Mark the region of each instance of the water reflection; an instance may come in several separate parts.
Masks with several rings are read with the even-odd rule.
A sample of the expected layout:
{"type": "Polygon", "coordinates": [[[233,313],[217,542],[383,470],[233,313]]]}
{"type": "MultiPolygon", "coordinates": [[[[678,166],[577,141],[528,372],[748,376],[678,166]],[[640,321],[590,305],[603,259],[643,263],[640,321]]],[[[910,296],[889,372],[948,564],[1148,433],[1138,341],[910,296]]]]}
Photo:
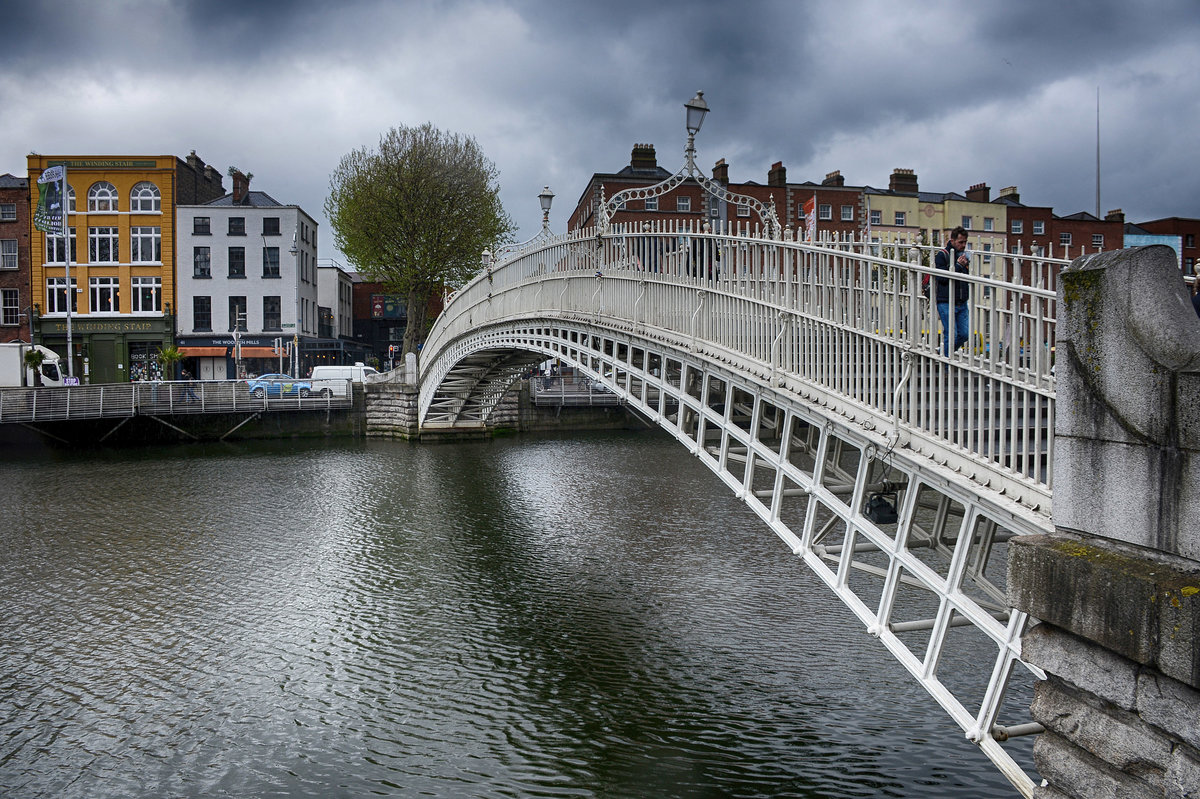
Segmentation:
{"type": "Polygon", "coordinates": [[[687,452],[662,436],[623,434],[435,446],[374,442],[327,445],[283,442],[62,456],[0,466],[3,568],[0,586],[12,606],[0,623],[0,793],[27,797],[460,795],[465,796],[1003,796],[1016,794],[803,566],[687,452]]]}

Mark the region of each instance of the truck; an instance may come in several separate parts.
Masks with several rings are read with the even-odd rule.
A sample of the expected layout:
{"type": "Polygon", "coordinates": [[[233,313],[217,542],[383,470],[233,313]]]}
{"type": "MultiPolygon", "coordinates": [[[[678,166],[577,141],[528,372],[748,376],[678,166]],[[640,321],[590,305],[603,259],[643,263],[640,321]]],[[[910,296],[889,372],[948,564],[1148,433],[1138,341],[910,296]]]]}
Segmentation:
{"type": "Polygon", "coordinates": [[[53,351],[41,345],[14,342],[12,343],[0,343],[0,387],[32,387],[37,385],[33,368],[28,367],[25,362],[26,353],[32,350],[40,351],[44,357],[39,370],[41,385],[47,387],[63,386],[65,376],[59,356],[53,351]]]}

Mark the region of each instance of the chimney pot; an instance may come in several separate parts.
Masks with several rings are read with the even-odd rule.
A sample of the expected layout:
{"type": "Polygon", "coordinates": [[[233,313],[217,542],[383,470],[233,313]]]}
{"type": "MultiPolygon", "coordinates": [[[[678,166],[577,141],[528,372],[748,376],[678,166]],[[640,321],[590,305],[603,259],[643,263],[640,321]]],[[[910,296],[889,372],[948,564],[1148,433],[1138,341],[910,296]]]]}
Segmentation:
{"type": "Polygon", "coordinates": [[[913,169],[897,168],[893,170],[889,184],[889,189],[894,192],[909,194],[918,194],[918,183],[917,176],[913,169]]]}
{"type": "Polygon", "coordinates": [[[845,180],[839,169],[826,174],[826,175],[821,185],[828,186],[844,186],[845,180]]]}
{"type": "Polygon", "coordinates": [[[715,163],[712,174],[713,180],[721,183],[725,185],[729,183],[728,165],[723,157],[715,163]]]}
{"type": "Polygon", "coordinates": [[[653,144],[635,144],[632,151],[630,165],[631,169],[638,170],[647,170],[652,171],[657,169],[657,165],[655,148],[653,144]]]}

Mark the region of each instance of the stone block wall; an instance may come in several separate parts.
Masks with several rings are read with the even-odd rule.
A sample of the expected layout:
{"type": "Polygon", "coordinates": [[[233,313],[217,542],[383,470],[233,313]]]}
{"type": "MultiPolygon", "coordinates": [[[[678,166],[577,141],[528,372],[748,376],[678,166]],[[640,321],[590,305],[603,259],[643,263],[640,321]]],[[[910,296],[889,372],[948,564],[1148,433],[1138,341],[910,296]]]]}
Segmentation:
{"type": "Polygon", "coordinates": [[[365,398],[366,436],[373,437],[416,438],[418,434],[418,415],[419,387],[401,384],[379,383],[365,385],[365,398]]]}
{"type": "Polygon", "coordinates": [[[1040,622],[1022,637],[1022,659],[1044,670],[1048,679],[1037,683],[1031,714],[1045,729],[1034,745],[1035,766],[1047,784],[1034,790],[1034,799],[1200,799],[1200,329],[1171,249],[1147,246],[1077,258],[1060,276],[1054,464],[1054,534],[1014,538],[1008,562],[1008,601],[1040,622]]]}

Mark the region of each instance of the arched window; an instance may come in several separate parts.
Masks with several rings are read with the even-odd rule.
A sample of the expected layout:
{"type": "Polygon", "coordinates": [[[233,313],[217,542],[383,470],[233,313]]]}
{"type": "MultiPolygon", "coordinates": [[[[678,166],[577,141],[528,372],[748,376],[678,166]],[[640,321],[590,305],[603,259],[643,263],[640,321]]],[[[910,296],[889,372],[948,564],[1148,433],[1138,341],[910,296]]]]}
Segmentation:
{"type": "Polygon", "coordinates": [[[134,186],[131,192],[131,212],[161,212],[161,197],[157,186],[150,182],[140,182],[134,186]]]}
{"type": "Polygon", "coordinates": [[[117,212],[119,207],[117,189],[109,182],[102,181],[93,184],[88,193],[88,212],[117,212]]]}
{"type": "Polygon", "coordinates": [[[75,213],[77,209],[76,206],[76,193],[74,187],[69,186],[69,213],[75,213]]]}

